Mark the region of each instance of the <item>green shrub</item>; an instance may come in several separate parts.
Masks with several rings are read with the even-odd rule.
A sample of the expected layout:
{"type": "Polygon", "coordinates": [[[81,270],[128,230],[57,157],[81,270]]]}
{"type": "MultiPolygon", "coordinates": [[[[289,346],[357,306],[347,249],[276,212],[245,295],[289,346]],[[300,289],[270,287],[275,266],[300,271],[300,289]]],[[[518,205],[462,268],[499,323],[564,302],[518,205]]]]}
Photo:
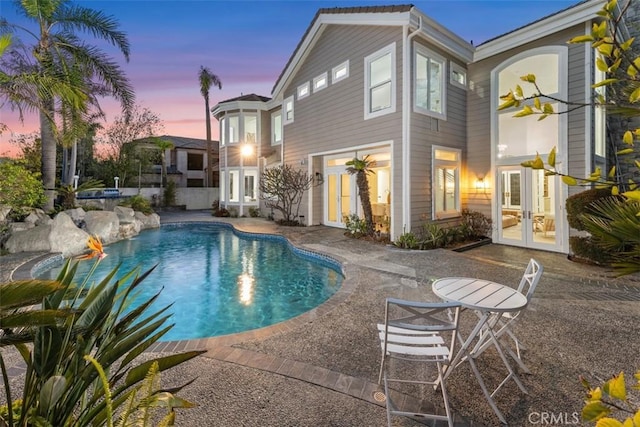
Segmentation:
{"type": "Polygon", "coordinates": [[[139,211],[147,215],[148,215],[154,212],[149,201],[141,195],[135,195],[125,199],[118,205],[129,207],[136,211],[139,211]]]}
{"type": "Polygon", "coordinates": [[[592,213],[590,206],[592,202],[607,197],[611,197],[611,189],[607,188],[603,188],[601,189],[590,189],[573,195],[567,198],[565,207],[567,214],[567,219],[571,228],[582,231],[586,230],[585,226],[582,220],[582,215],[586,213],[592,213]]]}
{"type": "Polygon", "coordinates": [[[418,246],[418,240],[413,232],[405,232],[401,235],[400,235],[394,243],[395,246],[406,249],[416,249],[418,246]]]}
{"type": "Polygon", "coordinates": [[[253,218],[256,218],[261,216],[261,212],[259,208],[257,207],[252,207],[249,207],[249,216],[253,218]]]}
{"type": "Polygon", "coordinates": [[[30,172],[22,166],[16,164],[10,161],[0,162],[0,205],[8,205],[12,210],[11,215],[15,218],[26,215],[30,208],[41,207],[46,200],[42,183],[39,174],[30,172]]]}
{"type": "Polygon", "coordinates": [[[463,209],[461,213],[462,217],[461,228],[466,238],[473,238],[490,237],[492,230],[492,220],[488,217],[480,212],[463,209]]]}
{"type": "Polygon", "coordinates": [[[164,191],[163,198],[164,206],[176,206],[176,188],[177,188],[176,184],[173,180],[169,180],[166,185],[164,191]]]}
{"type": "Polygon", "coordinates": [[[367,224],[364,218],[360,218],[357,214],[351,214],[345,217],[345,224],[347,232],[350,236],[358,238],[367,235],[367,224]]]}
{"type": "Polygon", "coordinates": [[[569,243],[574,257],[582,260],[600,265],[609,266],[612,260],[612,257],[610,253],[604,250],[590,237],[569,236],[569,243]]]}

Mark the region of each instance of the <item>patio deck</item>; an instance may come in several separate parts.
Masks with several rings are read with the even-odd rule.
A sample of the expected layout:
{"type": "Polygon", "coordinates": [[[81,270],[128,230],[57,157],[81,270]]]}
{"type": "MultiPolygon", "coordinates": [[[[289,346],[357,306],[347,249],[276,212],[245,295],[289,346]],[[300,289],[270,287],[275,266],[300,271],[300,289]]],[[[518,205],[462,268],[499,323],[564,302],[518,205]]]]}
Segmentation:
{"type": "MultiPolygon", "coordinates": [[[[385,408],[374,400],[380,353],[375,325],[382,318],[384,299],[389,296],[418,300],[437,300],[431,291],[431,280],[445,276],[475,276],[516,286],[529,258],[534,257],[544,265],[545,271],[529,310],[516,326],[515,331],[528,349],[524,357],[533,375],[523,375],[522,379],[531,394],[523,395],[512,381],[499,392],[496,401],[512,426],[539,425],[544,415],[564,424],[574,424],[574,414],[581,411],[584,395],[578,376],[583,375],[597,383],[623,370],[629,375],[640,368],[640,362],[634,344],[640,331],[640,280],[639,276],[615,278],[605,270],[568,261],[565,255],[490,244],[461,254],[446,250],[406,251],[344,237],[342,230],[324,227],[288,228],[260,219],[232,219],[214,218],[207,212],[169,212],[161,214],[162,222],[191,221],[224,221],[246,231],[284,234],[293,244],[330,255],[343,263],[346,276],[342,290],[327,303],[295,319],[257,331],[216,338],[159,344],[153,351],[174,351],[196,348],[209,349],[205,355],[163,374],[163,384],[172,385],[195,376],[197,380],[180,394],[200,406],[179,412],[177,426],[381,426],[386,424],[385,408]]],[[[468,366],[463,365],[448,380],[451,405],[457,413],[460,426],[496,426],[498,420],[481,394],[468,366]]],[[[501,364],[496,353],[490,349],[477,361],[488,385],[502,377],[501,364]]],[[[37,254],[1,257],[2,275],[37,254]]],[[[405,405],[419,404],[423,391],[406,395],[405,405]]],[[[410,420],[396,417],[394,421],[397,426],[422,425],[410,420]]],[[[19,380],[20,365],[12,366],[13,380],[19,380]]]]}

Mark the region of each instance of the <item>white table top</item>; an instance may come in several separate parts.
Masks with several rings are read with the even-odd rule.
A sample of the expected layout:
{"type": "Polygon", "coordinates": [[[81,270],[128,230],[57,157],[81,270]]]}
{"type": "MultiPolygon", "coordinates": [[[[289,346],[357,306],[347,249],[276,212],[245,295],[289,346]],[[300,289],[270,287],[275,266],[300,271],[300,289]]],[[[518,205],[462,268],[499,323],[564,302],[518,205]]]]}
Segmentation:
{"type": "Polygon", "coordinates": [[[465,307],[476,310],[496,312],[507,312],[521,310],[527,303],[527,299],[523,294],[510,287],[486,280],[466,277],[445,277],[437,280],[433,282],[432,289],[435,295],[446,301],[458,302],[465,307]]]}

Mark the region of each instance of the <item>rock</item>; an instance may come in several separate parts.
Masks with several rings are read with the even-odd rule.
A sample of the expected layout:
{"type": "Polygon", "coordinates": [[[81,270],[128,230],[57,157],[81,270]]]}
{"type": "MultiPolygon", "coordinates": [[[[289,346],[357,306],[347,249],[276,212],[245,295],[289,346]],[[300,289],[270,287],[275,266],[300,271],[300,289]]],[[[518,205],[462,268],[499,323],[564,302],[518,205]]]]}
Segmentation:
{"type": "Polygon", "coordinates": [[[24,220],[25,223],[30,223],[34,225],[46,225],[51,224],[52,220],[43,210],[39,209],[34,209],[24,220]]]}
{"type": "Polygon", "coordinates": [[[135,222],[135,214],[134,210],[128,207],[120,206],[116,206],[113,211],[117,214],[120,224],[129,224],[135,222]]]}
{"type": "Polygon", "coordinates": [[[63,212],[59,212],[55,217],[51,225],[51,231],[49,235],[50,252],[61,252],[63,256],[67,257],[79,254],[83,252],[87,249],[87,242],[90,234],[78,228],[74,223],[70,216],[63,212]]]}
{"type": "Polygon", "coordinates": [[[35,251],[51,251],[51,246],[49,238],[52,225],[42,225],[25,230],[13,232],[5,244],[5,248],[11,253],[35,251]]]}
{"type": "Polygon", "coordinates": [[[158,214],[154,213],[147,215],[141,212],[137,211],[135,213],[135,218],[142,223],[142,229],[151,229],[160,227],[160,218],[158,214]]]}
{"type": "Polygon", "coordinates": [[[11,207],[6,205],[0,205],[0,222],[5,221],[11,211],[11,207]]]}
{"type": "Polygon", "coordinates": [[[138,221],[124,224],[121,223],[119,229],[119,237],[122,239],[127,239],[139,234],[141,223],[138,221]]]}
{"type": "Polygon", "coordinates": [[[99,237],[103,243],[107,244],[118,240],[119,238],[120,223],[118,217],[115,212],[109,211],[87,211],[84,217],[84,230],[89,234],[99,237]]]}
{"type": "Polygon", "coordinates": [[[84,222],[86,214],[86,212],[83,208],[79,207],[78,208],[70,209],[63,211],[68,215],[69,215],[77,227],[81,227],[81,229],[84,222]]]}
{"type": "Polygon", "coordinates": [[[8,228],[10,233],[12,234],[20,231],[24,231],[35,227],[35,224],[30,222],[13,222],[8,224],[8,228]]]}

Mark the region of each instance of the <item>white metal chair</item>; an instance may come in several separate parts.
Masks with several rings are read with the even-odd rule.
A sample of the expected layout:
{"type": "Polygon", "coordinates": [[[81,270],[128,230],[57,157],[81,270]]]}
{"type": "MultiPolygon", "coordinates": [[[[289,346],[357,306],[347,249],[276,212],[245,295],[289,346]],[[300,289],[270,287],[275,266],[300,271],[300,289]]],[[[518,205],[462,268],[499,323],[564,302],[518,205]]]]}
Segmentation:
{"type": "Polygon", "coordinates": [[[449,426],[453,427],[453,419],[443,378],[445,366],[453,359],[460,307],[459,303],[427,302],[418,302],[387,298],[385,309],[385,323],[377,324],[382,352],[382,357],[378,384],[384,383],[388,425],[391,426],[391,415],[398,415],[423,419],[446,420],[449,426]],[[441,389],[446,415],[420,413],[404,411],[392,402],[388,387],[393,383],[427,384],[441,389]],[[390,359],[400,359],[408,363],[434,364],[437,370],[437,376],[433,379],[422,380],[414,378],[398,378],[388,372],[390,359]]]}
{"type": "MultiPolygon", "coordinates": [[[[543,266],[535,259],[531,258],[518,286],[517,290],[525,295],[527,299],[527,305],[522,310],[515,312],[506,312],[496,318],[488,327],[492,327],[496,338],[499,339],[505,335],[511,338],[515,347],[515,352],[509,347],[505,347],[509,353],[524,372],[530,373],[530,371],[523,362],[521,352],[525,348],[515,335],[511,328],[512,324],[519,318],[530,302],[544,270],[543,266]]],[[[490,346],[491,342],[486,339],[487,334],[482,334],[480,339],[473,352],[476,356],[480,354],[490,346]]]]}

